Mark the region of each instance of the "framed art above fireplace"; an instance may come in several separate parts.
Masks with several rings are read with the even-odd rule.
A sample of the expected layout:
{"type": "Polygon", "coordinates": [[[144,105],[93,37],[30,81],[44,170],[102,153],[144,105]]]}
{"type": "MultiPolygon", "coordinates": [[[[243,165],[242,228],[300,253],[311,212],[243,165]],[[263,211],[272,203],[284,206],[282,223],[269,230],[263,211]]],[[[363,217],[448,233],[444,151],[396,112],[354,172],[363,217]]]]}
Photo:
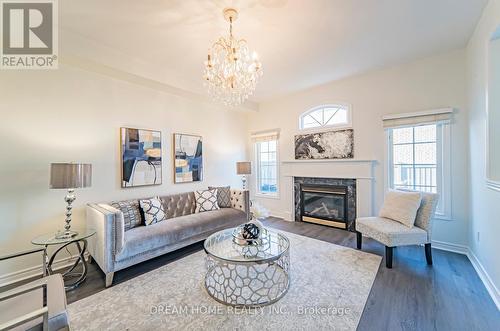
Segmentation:
{"type": "Polygon", "coordinates": [[[354,157],[354,133],[353,129],[345,129],[347,130],[342,130],[323,132],[303,134],[295,136],[295,160],[320,159],[350,159],[354,157]]]}

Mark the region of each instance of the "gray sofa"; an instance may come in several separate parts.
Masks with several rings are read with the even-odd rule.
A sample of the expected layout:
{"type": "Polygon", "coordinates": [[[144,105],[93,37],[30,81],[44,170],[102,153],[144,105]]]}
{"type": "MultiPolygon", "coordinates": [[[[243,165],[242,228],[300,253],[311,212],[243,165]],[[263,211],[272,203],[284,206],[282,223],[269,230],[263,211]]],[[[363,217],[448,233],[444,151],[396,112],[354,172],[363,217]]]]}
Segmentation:
{"type": "Polygon", "coordinates": [[[206,239],[209,235],[222,229],[233,227],[246,222],[249,218],[250,212],[249,192],[245,190],[231,190],[231,208],[227,208],[199,213],[195,213],[196,200],[193,192],[164,196],[160,196],[165,212],[167,220],[148,226],[139,226],[125,231],[123,213],[119,210],[106,203],[93,203],[87,205],[87,227],[96,230],[96,234],[89,239],[88,252],[106,275],[106,288],[112,284],[114,272],[200,241],[206,239]]]}

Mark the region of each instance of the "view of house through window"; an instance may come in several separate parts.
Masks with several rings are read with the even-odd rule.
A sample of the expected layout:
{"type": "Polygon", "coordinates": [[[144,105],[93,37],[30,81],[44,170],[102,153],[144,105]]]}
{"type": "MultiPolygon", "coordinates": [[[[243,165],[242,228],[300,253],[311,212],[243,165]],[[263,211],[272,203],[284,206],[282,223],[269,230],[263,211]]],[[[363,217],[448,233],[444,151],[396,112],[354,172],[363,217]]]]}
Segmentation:
{"type": "Polygon", "coordinates": [[[265,141],[258,141],[255,143],[256,149],[257,173],[257,192],[260,194],[273,195],[277,195],[278,189],[278,175],[277,144],[277,140],[267,140],[265,141]]]}
{"type": "Polygon", "coordinates": [[[437,158],[438,150],[436,133],[437,129],[437,125],[427,125],[407,128],[397,128],[392,130],[393,180],[392,184],[394,188],[404,188],[437,193],[438,177],[438,169],[437,158]]]}
{"type": "Polygon", "coordinates": [[[426,192],[439,193],[440,199],[437,212],[443,214],[445,209],[443,196],[449,192],[444,192],[445,189],[442,152],[444,141],[442,133],[443,126],[438,124],[427,125],[399,128],[394,128],[389,131],[390,159],[389,169],[390,187],[397,189],[408,189],[426,192]]]}

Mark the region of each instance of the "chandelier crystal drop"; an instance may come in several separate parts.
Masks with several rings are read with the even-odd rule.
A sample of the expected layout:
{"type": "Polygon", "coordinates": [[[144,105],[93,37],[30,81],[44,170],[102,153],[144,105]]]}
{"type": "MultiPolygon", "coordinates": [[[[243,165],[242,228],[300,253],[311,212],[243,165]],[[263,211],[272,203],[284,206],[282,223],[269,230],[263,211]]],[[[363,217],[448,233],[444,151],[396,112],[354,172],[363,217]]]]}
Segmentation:
{"type": "Polygon", "coordinates": [[[228,106],[237,106],[243,103],[252,94],[256,87],[259,77],[262,76],[262,65],[259,60],[256,52],[251,52],[248,47],[245,39],[238,39],[233,36],[232,27],[233,22],[237,19],[238,13],[234,8],[227,8],[223,10],[224,17],[230,24],[228,37],[220,37],[210,48],[205,62],[204,79],[209,93],[215,100],[219,101],[228,106]]]}

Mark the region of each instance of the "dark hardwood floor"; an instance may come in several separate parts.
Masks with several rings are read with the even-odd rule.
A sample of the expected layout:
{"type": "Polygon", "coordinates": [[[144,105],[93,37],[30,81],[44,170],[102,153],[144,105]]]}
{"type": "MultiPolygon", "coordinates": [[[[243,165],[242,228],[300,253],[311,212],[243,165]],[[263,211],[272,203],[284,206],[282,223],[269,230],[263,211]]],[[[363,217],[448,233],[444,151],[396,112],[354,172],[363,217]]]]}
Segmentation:
{"type": "MultiPolygon", "coordinates": [[[[470,262],[464,255],[433,249],[434,266],[426,265],[424,248],[419,246],[404,246],[394,250],[393,269],[386,269],[384,260],[382,261],[372,288],[357,330],[500,330],[500,314],[470,262]]],[[[356,234],[319,225],[298,222],[289,222],[272,217],[264,224],[274,228],[349,247],[356,248],[356,234]]],[[[120,283],[198,251],[202,249],[202,243],[198,243],[115,273],[114,284],[120,283]]],[[[67,298],[70,303],[105,289],[104,282],[104,275],[96,265],[91,264],[86,281],[77,289],[67,292],[67,298]]],[[[385,247],[377,242],[368,238],[363,238],[363,251],[383,256],[385,247]]]]}
{"type": "MultiPolygon", "coordinates": [[[[440,250],[432,249],[433,259],[433,267],[426,264],[424,246],[404,246],[394,248],[393,269],[386,269],[384,258],[381,263],[357,330],[500,330],[500,314],[468,258],[464,255],[440,250]]],[[[356,248],[356,234],[323,226],[299,222],[288,222],[274,219],[267,222],[269,226],[286,231],[349,247],[356,248]]],[[[369,238],[363,238],[363,251],[384,256],[385,246],[369,238]]]]}

